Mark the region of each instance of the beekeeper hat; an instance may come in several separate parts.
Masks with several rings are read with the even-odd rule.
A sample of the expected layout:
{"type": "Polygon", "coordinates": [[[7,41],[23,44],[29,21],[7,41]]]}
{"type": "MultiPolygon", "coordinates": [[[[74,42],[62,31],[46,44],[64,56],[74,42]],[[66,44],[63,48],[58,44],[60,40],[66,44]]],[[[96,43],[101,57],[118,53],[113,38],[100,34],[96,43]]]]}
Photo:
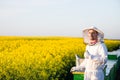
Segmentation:
{"type": "Polygon", "coordinates": [[[98,32],[98,41],[103,41],[104,35],[104,33],[100,30],[94,26],[91,26],[91,27],[83,29],[83,35],[84,41],[85,43],[89,43],[89,39],[87,33],[88,35],[88,30],[92,29],[98,32]]]}

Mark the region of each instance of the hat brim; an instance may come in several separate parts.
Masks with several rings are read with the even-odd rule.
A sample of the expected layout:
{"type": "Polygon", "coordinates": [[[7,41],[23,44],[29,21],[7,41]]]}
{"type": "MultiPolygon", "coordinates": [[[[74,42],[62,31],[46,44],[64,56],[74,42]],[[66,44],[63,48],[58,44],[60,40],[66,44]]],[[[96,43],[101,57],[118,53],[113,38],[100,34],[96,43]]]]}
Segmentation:
{"type": "Polygon", "coordinates": [[[100,30],[95,27],[89,27],[91,28],[87,28],[83,30],[83,34],[89,32],[87,31],[91,29],[97,31],[99,35],[103,38],[104,37],[104,33],[100,30]]]}

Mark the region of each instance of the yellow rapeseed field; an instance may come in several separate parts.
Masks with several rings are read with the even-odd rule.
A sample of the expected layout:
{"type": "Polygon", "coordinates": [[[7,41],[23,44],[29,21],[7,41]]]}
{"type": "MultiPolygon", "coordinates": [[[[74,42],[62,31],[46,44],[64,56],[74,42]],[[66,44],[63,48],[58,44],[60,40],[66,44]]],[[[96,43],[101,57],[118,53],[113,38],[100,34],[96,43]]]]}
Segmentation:
{"type": "MultiPolygon", "coordinates": [[[[70,68],[75,65],[75,54],[78,54],[82,59],[84,54],[85,49],[85,45],[82,38],[61,37],[0,37],[0,80],[65,80],[65,79],[69,80],[70,76],[70,68]]],[[[105,40],[105,42],[107,46],[109,51],[111,51],[117,49],[120,45],[120,41],[118,40],[105,40]]]]}

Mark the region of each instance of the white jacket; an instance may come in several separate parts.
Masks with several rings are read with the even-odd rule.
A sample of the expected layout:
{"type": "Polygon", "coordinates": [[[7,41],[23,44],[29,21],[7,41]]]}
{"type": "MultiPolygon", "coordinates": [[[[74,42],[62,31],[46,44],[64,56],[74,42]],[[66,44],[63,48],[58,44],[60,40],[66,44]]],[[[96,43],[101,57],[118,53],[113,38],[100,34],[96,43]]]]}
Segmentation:
{"type": "Polygon", "coordinates": [[[81,65],[79,65],[83,67],[84,65],[85,69],[84,80],[104,80],[104,76],[103,69],[105,65],[105,64],[107,61],[107,49],[104,43],[100,42],[96,43],[96,44],[92,46],[88,45],[86,47],[86,52],[84,54],[85,59],[81,65]]]}

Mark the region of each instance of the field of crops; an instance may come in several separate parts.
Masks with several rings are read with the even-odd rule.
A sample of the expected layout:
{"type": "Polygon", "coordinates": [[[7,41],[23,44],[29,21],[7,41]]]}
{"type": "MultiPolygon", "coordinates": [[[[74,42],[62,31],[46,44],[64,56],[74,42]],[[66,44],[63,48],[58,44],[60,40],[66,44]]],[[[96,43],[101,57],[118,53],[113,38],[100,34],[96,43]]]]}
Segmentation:
{"type": "MultiPolygon", "coordinates": [[[[70,80],[71,77],[70,72],[69,73],[71,67],[75,65],[75,54],[77,54],[81,57],[83,58],[85,48],[85,44],[83,43],[83,39],[81,38],[60,37],[0,37],[0,80],[70,80]]],[[[109,51],[115,50],[115,49],[119,48],[120,44],[120,41],[118,40],[105,40],[105,44],[107,45],[109,51]]]]}

